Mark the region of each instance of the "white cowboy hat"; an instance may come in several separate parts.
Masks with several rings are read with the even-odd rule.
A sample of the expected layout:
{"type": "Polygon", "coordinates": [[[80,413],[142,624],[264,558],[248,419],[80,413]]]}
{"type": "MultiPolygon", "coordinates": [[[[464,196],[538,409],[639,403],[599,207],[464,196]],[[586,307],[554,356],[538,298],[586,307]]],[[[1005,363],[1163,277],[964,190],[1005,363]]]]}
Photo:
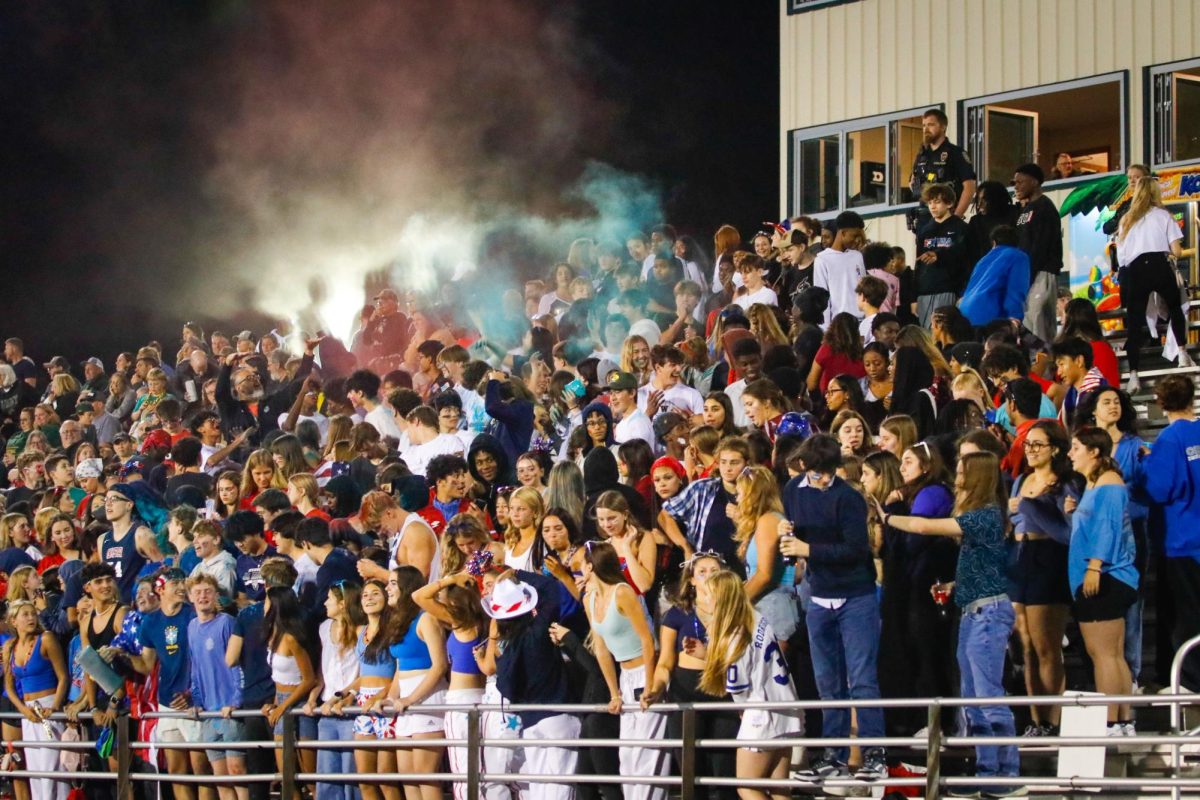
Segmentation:
{"type": "Polygon", "coordinates": [[[538,594],[535,588],[523,582],[511,580],[501,580],[495,586],[492,593],[482,598],[483,607],[488,616],[494,619],[509,619],[523,615],[531,611],[536,607],[538,600],[538,594]]]}

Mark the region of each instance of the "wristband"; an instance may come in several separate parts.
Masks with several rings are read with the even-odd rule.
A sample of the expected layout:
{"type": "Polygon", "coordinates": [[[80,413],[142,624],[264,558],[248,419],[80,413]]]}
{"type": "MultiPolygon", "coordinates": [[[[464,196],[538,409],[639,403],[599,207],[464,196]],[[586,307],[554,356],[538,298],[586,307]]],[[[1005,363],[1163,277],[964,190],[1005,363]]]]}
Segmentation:
{"type": "Polygon", "coordinates": [[[1085,570],[1091,572],[1102,573],[1102,570],[1100,568],[1096,568],[1089,567],[1085,570]]]}

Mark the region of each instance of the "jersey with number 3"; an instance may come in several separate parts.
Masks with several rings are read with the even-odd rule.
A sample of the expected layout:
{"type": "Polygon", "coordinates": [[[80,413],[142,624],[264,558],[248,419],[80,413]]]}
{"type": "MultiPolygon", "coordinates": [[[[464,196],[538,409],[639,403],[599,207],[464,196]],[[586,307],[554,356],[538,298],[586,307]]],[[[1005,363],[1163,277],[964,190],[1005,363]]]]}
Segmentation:
{"type": "Polygon", "coordinates": [[[738,660],[728,667],[725,688],[735,702],[795,702],[797,697],[788,665],[773,631],[766,619],[756,612],[754,618],[755,627],[751,642],[738,660]]]}

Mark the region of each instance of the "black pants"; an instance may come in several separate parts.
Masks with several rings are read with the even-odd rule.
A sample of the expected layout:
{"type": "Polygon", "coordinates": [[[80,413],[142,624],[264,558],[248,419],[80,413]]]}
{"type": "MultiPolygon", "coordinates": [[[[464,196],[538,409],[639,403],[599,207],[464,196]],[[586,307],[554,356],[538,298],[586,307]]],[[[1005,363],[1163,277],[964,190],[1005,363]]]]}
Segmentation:
{"type": "Polygon", "coordinates": [[[1127,334],[1126,351],[1130,370],[1138,370],[1140,360],[1140,350],[1147,338],[1147,320],[1146,309],[1150,294],[1155,291],[1162,297],[1168,309],[1171,328],[1180,347],[1185,347],[1187,342],[1186,320],[1182,309],[1182,300],[1175,272],[1164,252],[1142,254],[1130,264],[1120,269],[1118,275],[1121,302],[1125,312],[1124,322],[1127,334]]]}
{"type": "MultiPolygon", "coordinates": [[[[604,747],[580,747],[576,771],[578,775],[620,775],[618,752],[616,748],[604,747]]],[[[582,721],[580,739],[620,739],[620,716],[604,713],[585,714],[582,721]]],[[[621,785],[614,783],[580,783],[575,789],[580,800],[621,800],[622,795],[621,785]]]]}
{"type": "MultiPolygon", "coordinates": [[[[696,738],[701,739],[736,739],[740,723],[739,715],[732,707],[730,711],[696,711],[696,738]]],[[[736,751],[731,749],[711,749],[696,750],[695,765],[695,777],[729,778],[736,775],[736,751]]],[[[700,671],[676,667],[671,674],[671,680],[667,700],[672,703],[711,702],[718,699],[699,690],[700,671]]],[[[735,787],[708,787],[696,785],[695,796],[699,800],[737,800],[737,791],[735,787]]],[[[682,738],[682,714],[670,714],[667,724],[668,738],[682,738]]],[[[677,752],[675,762],[677,766],[682,763],[682,754],[677,752]]]]}
{"type": "MultiPolygon", "coordinates": [[[[1167,578],[1176,606],[1182,612],[1175,615],[1173,632],[1174,643],[1177,648],[1189,639],[1200,633],[1200,615],[1194,611],[1200,607],[1200,563],[1190,557],[1178,557],[1166,558],[1167,578]]],[[[1196,648],[1185,658],[1182,671],[1182,683],[1186,691],[1200,691],[1200,648],[1196,648]]]]}

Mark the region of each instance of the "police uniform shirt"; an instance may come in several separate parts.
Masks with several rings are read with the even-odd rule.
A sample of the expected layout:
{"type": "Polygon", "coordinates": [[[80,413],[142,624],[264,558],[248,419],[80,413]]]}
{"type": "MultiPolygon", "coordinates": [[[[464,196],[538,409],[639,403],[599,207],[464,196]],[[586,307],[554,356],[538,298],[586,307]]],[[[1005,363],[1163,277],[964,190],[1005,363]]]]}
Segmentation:
{"type": "Polygon", "coordinates": [[[961,198],[964,181],[976,179],[976,174],[971,163],[966,157],[962,148],[945,139],[938,148],[922,147],[915,160],[910,187],[914,194],[914,201],[920,201],[921,193],[925,186],[936,183],[951,183],[957,196],[961,198]]]}

